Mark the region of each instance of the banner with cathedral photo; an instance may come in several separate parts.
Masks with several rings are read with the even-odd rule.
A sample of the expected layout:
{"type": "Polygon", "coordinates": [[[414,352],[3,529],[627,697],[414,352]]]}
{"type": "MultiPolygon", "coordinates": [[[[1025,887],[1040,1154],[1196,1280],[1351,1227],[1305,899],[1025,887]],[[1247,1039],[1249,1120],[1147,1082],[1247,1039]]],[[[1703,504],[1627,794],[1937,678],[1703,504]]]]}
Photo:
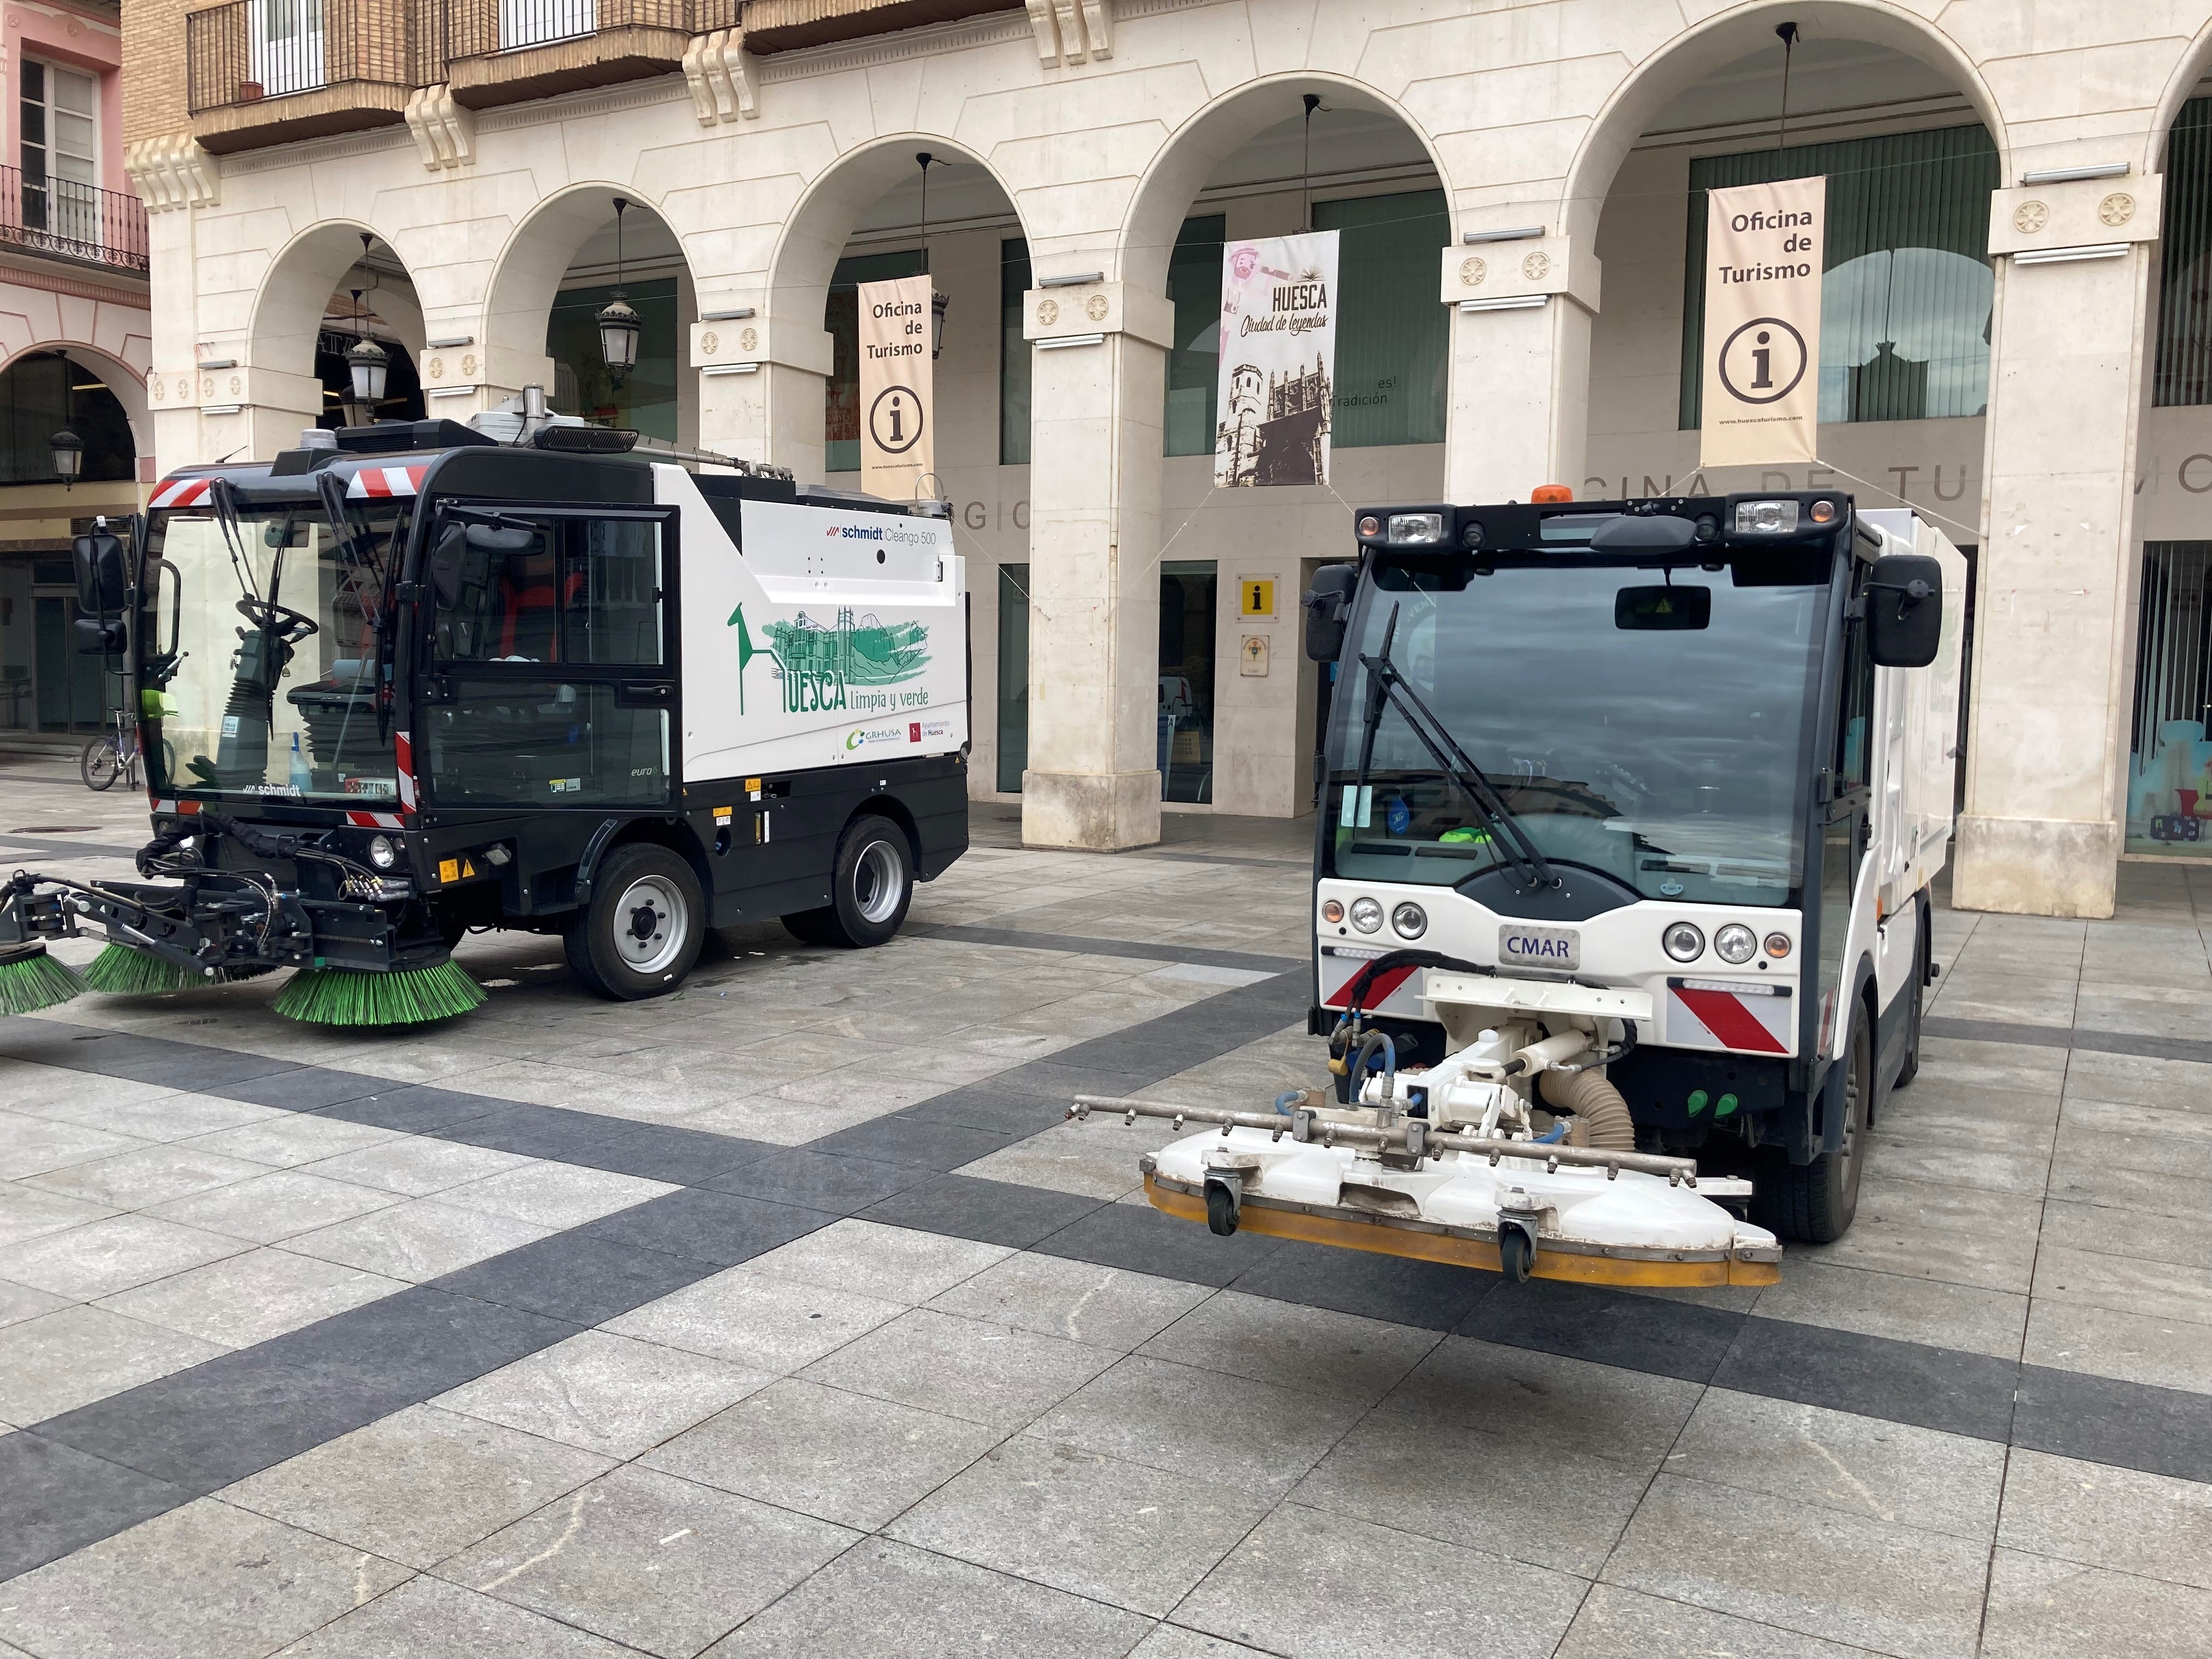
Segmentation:
{"type": "Polygon", "coordinates": [[[1327,484],[1328,479],[1333,398],[1339,232],[1331,230],[1284,237],[1231,240],[1224,249],[1214,483],[1218,487],[1327,484]]]}

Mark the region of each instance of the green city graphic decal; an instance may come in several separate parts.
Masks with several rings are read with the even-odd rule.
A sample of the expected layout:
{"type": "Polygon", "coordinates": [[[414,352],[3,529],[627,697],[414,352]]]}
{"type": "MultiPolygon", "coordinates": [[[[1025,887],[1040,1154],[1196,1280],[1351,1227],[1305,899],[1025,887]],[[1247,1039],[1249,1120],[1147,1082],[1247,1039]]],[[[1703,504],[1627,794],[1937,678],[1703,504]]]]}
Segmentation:
{"type": "Polygon", "coordinates": [[[927,705],[927,690],[896,694],[884,689],[916,678],[928,664],[927,626],[915,621],[884,625],[872,613],[855,621],[850,607],[840,607],[833,626],[824,627],[800,612],[793,621],[775,621],[765,625],[766,643],[756,643],[739,604],[726,624],[738,630],[740,715],[744,714],[744,669],[755,657],[769,657],[781,684],[784,711],[789,713],[848,710],[872,711],[927,705]]]}

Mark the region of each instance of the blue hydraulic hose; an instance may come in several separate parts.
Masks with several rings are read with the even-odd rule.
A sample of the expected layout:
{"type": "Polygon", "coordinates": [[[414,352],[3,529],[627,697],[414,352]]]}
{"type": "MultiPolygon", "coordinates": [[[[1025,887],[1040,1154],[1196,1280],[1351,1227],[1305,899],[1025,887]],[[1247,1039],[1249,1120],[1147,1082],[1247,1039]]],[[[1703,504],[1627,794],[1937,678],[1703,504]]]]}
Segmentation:
{"type": "Polygon", "coordinates": [[[1303,1090],[1290,1090],[1283,1092],[1274,1100],[1274,1109],[1279,1115],[1292,1115],[1294,1104],[1304,1099],[1306,1091],[1303,1090]]]}
{"type": "Polygon", "coordinates": [[[1555,1123],[1553,1128],[1542,1136],[1536,1137],[1532,1144],[1556,1144],[1565,1139],[1568,1127],[1564,1121],[1555,1123]]]}

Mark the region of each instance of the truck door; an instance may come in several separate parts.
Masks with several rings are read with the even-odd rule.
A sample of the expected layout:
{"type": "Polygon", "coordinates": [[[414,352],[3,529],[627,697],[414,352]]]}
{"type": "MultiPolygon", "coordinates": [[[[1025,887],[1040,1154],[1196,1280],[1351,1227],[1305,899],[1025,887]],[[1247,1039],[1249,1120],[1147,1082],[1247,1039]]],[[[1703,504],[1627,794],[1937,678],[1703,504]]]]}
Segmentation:
{"type": "MultiPolygon", "coordinates": [[[[1822,831],[1819,921],[1820,1036],[1824,1052],[1832,1047],[1840,1016],[1838,1000],[1848,993],[1845,957],[1862,864],[1870,843],[1873,765],[1881,735],[1875,727],[1875,669],[1867,648],[1864,621],[1852,617],[1844,622],[1842,672],[1830,765],[1832,783],[1822,831]]],[[[1869,566],[1854,557],[1851,577],[1854,599],[1863,592],[1869,566]]]]}
{"type": "Polygon", "coordinates": [[[475,536],[435,599],[416,742],[428,751],[429,804],[441,808],[667,808],[676,789],[672,737],[678,712],[674,515],[666,512],[521,507],[501,502],[496,509],[507,527],[475,536]]]}

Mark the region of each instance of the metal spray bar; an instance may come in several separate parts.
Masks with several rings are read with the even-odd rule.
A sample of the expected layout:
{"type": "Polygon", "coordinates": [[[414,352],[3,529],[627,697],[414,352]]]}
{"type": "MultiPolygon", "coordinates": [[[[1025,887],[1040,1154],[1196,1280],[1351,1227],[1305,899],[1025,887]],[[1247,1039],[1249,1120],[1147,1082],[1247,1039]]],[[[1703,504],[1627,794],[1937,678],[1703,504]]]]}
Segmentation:
{"type": "Polygon", "coordinates": [[[1543,1161],[1550,1171],[1564,1164],[1605,1169],[1609,1181],[1625,1169],[1667,1178],[1670,1185],[1697,1186],[1695,1160],[1642,1152],[1431,1132],[1425,1119],[1404,1119],[1389,1129],[1341,1123],[1322,1118],[1312,1107],[1299,1107],[1290,1116],[1156,1103],[1137,1099],[1079,1095],[1066,1115],[1085,1121],[1092,1110],[1122,1114],[1132,1126],[1139,1116],[1170,1119],[1179,1132],[1186,1121],[1221,1125],[1224,1135],[1232,1127],[1264,1130],[1278,1140],[1286,1133],[1296,1141],[1332,1146],[1340,1143],[1424,1157],[1458,1151],[1486,1157],[1494,1167],[1502,1156],[1543,1161]]]}

